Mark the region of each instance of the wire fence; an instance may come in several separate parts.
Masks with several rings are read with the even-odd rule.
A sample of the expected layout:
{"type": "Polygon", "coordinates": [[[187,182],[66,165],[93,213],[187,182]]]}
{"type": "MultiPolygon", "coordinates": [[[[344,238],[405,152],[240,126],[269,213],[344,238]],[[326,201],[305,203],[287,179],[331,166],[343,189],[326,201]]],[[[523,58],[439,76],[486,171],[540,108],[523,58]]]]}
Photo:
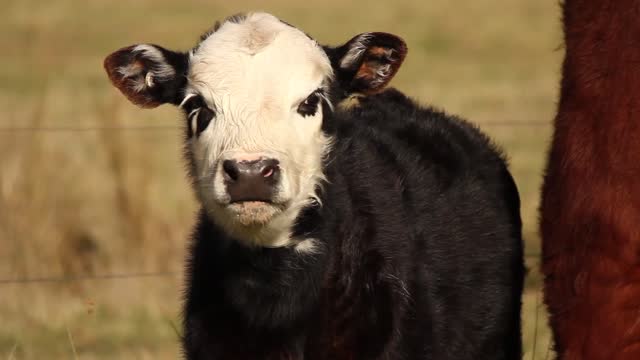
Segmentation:
{"type": "MultiPolygon", "coordinates": [[[[48,284],[62,286],[69,286],[73,283],[107,281],[121,281],[147,279],[167,279],[181,277],[184,271],[171,270],[167,271],[136,272],[70,275],[0,278],[0,287],[17,286],[21,289],[24,286],[48,284]]],[[[161,132],[178,131],[184,128],[178,124],[155,124],[157,125],[119,126],[85,126],[71,125],[43,127],[4,127],[0,125],[0,135],[60,134],[102,132],[161,132]]],[[[480,128],[541,128],[550,127],[554,123],[546,121],[527,122],[523,121],[493,121],[476,123],[474,124],[480,128]]],[[[540,311],[544,312],[544,306],[540,300],[540,290],[537,290],[535,308],[533,344],[530,350],[532,360],[538,357],[537,347],[541,345],[538,340],[540,311]]],[[[541,253],[529,253],[523,255],[528,264],[541,261],[541,253]]],[[[549,359],[553,344],[550,336],[544,349],[546,349],[544,359],[549,359]]],[[[66,328],[71,340],[71,335],[66,328]]]]}
{"type": "MultiPolygon", "coordinates": [[[[16,133],[21,132],[32,133],[49,132],[53,133],[58,132],[82,132],[105,131],[169,131],[182,129],[184,127],[177,125],[141,125],[139,126],[66,126],[44,127],[0,127],[0,133],[16,133]]],[[[540,121],[533,122],[503,121],[495,121],[491,122],[473,123],[480,127],[544,127],[552,125],[552,122],[540,121]]]]}
{"type": "Polygon", "coordinates": [[[84,281],[103,280],[135,279],[143,278],[164,277],[175,277],[181,274],[177,271],[165,271],[163,272],[149,272],[131,273],[113,274],[91,275],[71,276],[49,277],[20,278],[10,279],[0,279],[0,286],[4,285],[19,284],[30,284],[53,283],[76,282],[84,281]]]}
{"type": "MultiPolygon", "coordinates": [[[[147,278],[170,277],[177,277],[183,273],[179,271],[161,271],[157,272],[138,272],[132,273],[100,274],[90,275],[46,277],[16,278],[10,278],[0,279],[0,286],[22,284],[26,285],[31,284],[54,283],[76,282],[100,280],[121,280],[147,278]]],[[[526,254],[523,256],[527,259],[539,259],[541,254],[526,254]]]]}
{"type": "MultiPolygon", "coordinates": [[[[183,272],[177,271],[159,271],[157,272],[143,272],[68,276],[38,277],[16,278],[0,278],[0,286],[7,285],[54,283],[60,283],[105,280],[120,280],[145,278],[174,277],[178,276],[183,272]]],[[[107,131],[172,131],[184,128],[178,125],[155,125],[125,126],[81,126],[71,125],[69,126],[41,127],[0,127],[0,134],[5,133],[61,133],[107,131]]],[[[517,121],[495,121],[491,122],[487,122],[475,123],[478,127],[546,127],[553,124],[547,121],[537,121],[533,122],[517,121]]],[[[525,259],[540,259],[540,254],[525,254],[525,259]]]]}
{"type": "Polygon", "coordinates": [[[165,131],[181,129],[181,126],[171,125],[156,125],[152,126],[128,126],[124,127],[120,126],[108,127],[93,127],[71,126],[47,127],[0,127],[0,133],[6,133],[25,132],[29,133],[34,132],[82,132],[105,131],[165,131]]]}

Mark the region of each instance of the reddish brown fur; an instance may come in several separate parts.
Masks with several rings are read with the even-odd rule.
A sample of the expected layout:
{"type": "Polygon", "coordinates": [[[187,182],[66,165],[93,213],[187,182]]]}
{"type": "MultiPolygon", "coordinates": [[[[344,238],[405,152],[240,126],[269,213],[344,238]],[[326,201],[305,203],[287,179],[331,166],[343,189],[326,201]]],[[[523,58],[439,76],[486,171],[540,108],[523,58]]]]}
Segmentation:
{"type": "Polygon", "coordinates": [[[366,50],[363,60],[355,76],[355,78],[361,81],[370,82],[377,77],[376,73],[380,67],[386,64],[390,64],[389,72],[385,80],[363,92],[370,94],[377,93],[385,89],[387,84],[395,75],[407,54],[407,48],[403,41],[395,48],[384,46],[372,46],[366,50]]]}
{"type": "Polygon", "coordinates": [[[545,276],[545,301],[550,312],[550,319],[559,359],[640,359],[640,0],[565,0],[564,17],[566,51],[559,108],[555,123],[555,131],[543,191],[541,210],[541,232],[543,239],[543,272],[545,276]]]}
{"type": "MultiPolygon", "coordinates": [[[[103,64],[109,78],[113,85],[117,88],[133,103],[144,108],[154,108],[160,105],[161,103],[148,96],[143,92],[134,91],[133,79],[125,77],[118,73],[118,69],[124,66],[128,66],[131,61],[134,61],[133,66],[137,68],[144,69],[145,65],[139,60],[129,58],[130,51],[136,46],[130,46],[121,49],[113,53],[106,57],[103,64]]],[[[143,77],[142,79],[134,79],[138,81],[144,81],[143,77]]]]}

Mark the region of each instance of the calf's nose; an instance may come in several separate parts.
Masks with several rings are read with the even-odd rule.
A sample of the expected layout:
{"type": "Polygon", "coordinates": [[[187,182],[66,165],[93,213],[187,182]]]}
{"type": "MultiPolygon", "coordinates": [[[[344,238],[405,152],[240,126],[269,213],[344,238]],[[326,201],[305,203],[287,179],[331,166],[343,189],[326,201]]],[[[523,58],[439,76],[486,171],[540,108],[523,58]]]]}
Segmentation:
{"type": "Polygon", "coordinates": [[[222,166],[227,191],[231,202],[256,201],[270,202],[273,196],[274,190],[280,178],[280,173],[279,162],[274,159],[260,159],[251,161],[224,160],[222,166]]]}

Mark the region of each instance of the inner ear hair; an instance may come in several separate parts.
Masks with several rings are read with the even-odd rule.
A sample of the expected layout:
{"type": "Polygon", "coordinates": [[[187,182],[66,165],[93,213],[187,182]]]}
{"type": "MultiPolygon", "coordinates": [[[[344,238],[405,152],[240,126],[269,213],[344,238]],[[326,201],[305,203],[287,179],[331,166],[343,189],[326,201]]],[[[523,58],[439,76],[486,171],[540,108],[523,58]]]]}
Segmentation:
{"type": "Polygon", "coordinates": [[[339,63],[341,73],[348,78],[348,92],[359,92],[363,94],[372,94],[383,90],[395,75],[406,57],[407,51],[406,43],[400,38],[392,34],[376,32],[362,34],[355,37],[343,46],[343,55],[339,63]]]}
{"type": "Polygon", "coordinates": [[[132,103],[145,108],[152,108],[165,103],[179,104],[180,95],[186,83],[186,74],[188,63],[187,54],[170,51],[156,45],[146,44],[141,44],[123,48],[107,56],[104,62],[104,67],[110,80],[132,103]]]}

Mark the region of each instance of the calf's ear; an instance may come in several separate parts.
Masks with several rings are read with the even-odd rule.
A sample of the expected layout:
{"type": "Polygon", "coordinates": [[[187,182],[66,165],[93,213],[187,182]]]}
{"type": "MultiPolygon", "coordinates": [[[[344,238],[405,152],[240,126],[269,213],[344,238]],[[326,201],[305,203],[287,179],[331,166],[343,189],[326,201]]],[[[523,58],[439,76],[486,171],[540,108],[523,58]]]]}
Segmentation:
{"type": "Polygon", "coordinates": [[[384,89],[397,72],[407,53],[406,43],[399,37],[388,33],[374,32],[359,34],[340,47],[334,48],[330,54],[335,73],[343,88],[349,93],[357,92],[367,94],[375,93],[384,89]]]}
{"type": "Polygon", "coordinates": [[[188,67],[188,58],[187,54],[168,50],[156,45],[141,44],[123,48],[114,52],[105,58],[104,67],[111,82],[133,103],[144,108],[153,108],[165,103],[179,104],[182,99],[184,88],[187,82],[186,75],[188,67]]]}

